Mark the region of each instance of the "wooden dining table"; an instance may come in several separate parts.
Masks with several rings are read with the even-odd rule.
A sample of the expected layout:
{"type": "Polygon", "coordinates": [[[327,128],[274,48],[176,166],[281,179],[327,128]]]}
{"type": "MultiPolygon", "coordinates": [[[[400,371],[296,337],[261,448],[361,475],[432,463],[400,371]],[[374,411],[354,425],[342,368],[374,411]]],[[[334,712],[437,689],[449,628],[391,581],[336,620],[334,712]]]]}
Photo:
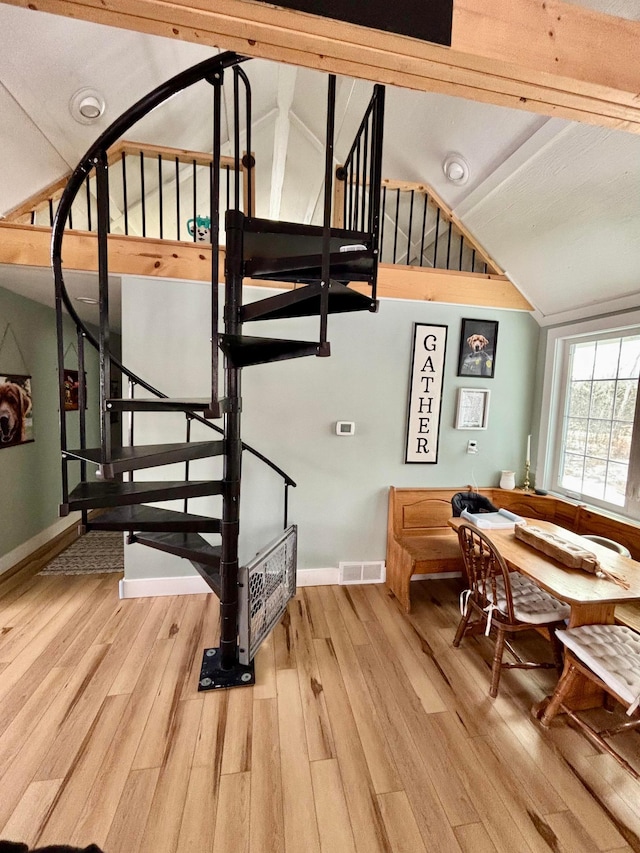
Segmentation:
{"type": "MultiPolygon", "coordinates": [[[[520,572],[557,598],[569,604],[571,609],[568,627],[590,624],[613,624],[615,620],[615,608],[617,604],[640,600],[640,563],[550,522],[537,519],[523,519],[526,523],[553,534],[596,555],[602,568],[624,579],[628,588],[585,571],[568,567],[517,538],[513,529],[491,529],[478,527],[492,542],[511,570],[520,572]]],[[[602,703],[602,692],[586,683],[581,685],[578,692],[566,702],[576,709],[592,707],[602,703]]],[[[468,523],[463,517],[449,519],[449,525],[456,531],[463,524],[468,523]]],[[[534,707],[534,714],[538,717],[546,702],[534,707]]]]}

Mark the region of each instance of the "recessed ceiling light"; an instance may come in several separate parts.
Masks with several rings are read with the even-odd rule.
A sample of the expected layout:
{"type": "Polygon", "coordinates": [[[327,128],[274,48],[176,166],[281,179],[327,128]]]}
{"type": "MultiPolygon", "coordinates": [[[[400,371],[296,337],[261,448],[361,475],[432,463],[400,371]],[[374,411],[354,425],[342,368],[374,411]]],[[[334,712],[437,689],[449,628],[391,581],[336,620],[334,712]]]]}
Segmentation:
{"type": "Polygon", "coordinates": [[[100,118],[103,114],[105,110],[105,102],[104,98],[97,90],[90,88],[82,88],[75,93],[70,100],[69,107],[71,115],[77,122],[85,124],[91,124],[100,118]]]}
{"type": "Polygon", "coordinates": [[[443,163],[443,170],[445,175],[449,181],[455,184],[463,184],[467,182],[469,175],[469,166],[466,160],[459,154],[454,153],[447,155],[443,163]]]}
{"type": "Polygon", "coordinates": [[[91,297],[81,296],[77,296],[74,300],[82,303],[96,305],[100,302],[97,299],[91,297]]]}

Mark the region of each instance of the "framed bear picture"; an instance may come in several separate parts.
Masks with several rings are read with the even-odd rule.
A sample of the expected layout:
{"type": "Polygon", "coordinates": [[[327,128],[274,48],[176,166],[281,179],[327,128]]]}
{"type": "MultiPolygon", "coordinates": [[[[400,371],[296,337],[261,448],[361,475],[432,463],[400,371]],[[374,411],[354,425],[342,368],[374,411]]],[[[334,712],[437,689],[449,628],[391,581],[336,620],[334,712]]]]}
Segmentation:
{"type": "Polygon", "coordinates": [[[495,362],[498,328],[498,322],[494,321],[470,319],[462,319],[461,334],[457,375],[467,377],[493,378],[495,371],[495,362]]]}
{"type": "Polygon", "coordinates": [[[12,374],[0,374],[0,449],[26,443],[33,441],[33,430],[31,384],[31,376],[12,374]]]}

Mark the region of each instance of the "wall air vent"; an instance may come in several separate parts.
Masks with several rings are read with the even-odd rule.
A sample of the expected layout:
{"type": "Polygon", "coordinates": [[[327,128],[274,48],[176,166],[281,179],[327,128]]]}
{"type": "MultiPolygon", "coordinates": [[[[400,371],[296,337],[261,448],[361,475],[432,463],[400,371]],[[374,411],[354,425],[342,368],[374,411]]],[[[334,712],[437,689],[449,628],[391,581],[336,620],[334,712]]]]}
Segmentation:
{"type": "Polygon", "coordinates": [[[339,585],[371,583],[384,583],[386,576],[386,570],[385,563],[376,561],[374,562],[339,562],[339,585]]]}

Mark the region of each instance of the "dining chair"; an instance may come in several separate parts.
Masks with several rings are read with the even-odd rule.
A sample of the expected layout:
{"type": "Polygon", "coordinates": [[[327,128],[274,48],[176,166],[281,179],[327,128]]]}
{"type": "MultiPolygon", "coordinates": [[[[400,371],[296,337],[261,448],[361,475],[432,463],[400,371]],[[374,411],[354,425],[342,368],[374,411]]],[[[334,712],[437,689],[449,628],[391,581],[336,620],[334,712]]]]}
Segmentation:
{"type": "Polygon", "coordinates": [[[583,532],[582,537],[608,548],[613,551],[627,557],[631,557],[629,549],[625,546],[609,538],[593,534],[584,534],[583,532]]]}
{"type": "Polygon", "coordinates": [[[458,537],[470,587],[461,594],[461,618],[453,643],[458,648],[465,635],[477,634],[483,629],[486,636],[495,630],[496,636],[489,693],[493,699],[497,696],[502,668],[557,668],[560,674],[563,665],[562,646],[555,634],[555,628],[565,627],[564,620],[570,616],[570,608],[518,572],[509,572],[506,563],[489,538],[477,528],[463,523],[458,529],[458,537]],[[553,648],[554,663],[540,663],[522,659],[507,637],[521,631],[546,628],[553,648]],[[515,662],[503,661],[505,648],[511,653],[515,662]],[[479,618],[471,623],[472,614],[479,618]]]}
{"type": "Polygon", "coordinates": [[[636,779],[640,779],[640,774],[604,739],[640,726],[638,707],[640,703],[640,634],[623,625],[598,624],[581,626],[556,632],[566,650],[564,671],[553,695],[541,718],[541,724],[547,728],[558,712],[564,712],[597,746],[610,755],[636,779]],[[581,677],[593,682],[626,709],[629,721],[608,729],[596,729],[563,702],[581,677]]]}

